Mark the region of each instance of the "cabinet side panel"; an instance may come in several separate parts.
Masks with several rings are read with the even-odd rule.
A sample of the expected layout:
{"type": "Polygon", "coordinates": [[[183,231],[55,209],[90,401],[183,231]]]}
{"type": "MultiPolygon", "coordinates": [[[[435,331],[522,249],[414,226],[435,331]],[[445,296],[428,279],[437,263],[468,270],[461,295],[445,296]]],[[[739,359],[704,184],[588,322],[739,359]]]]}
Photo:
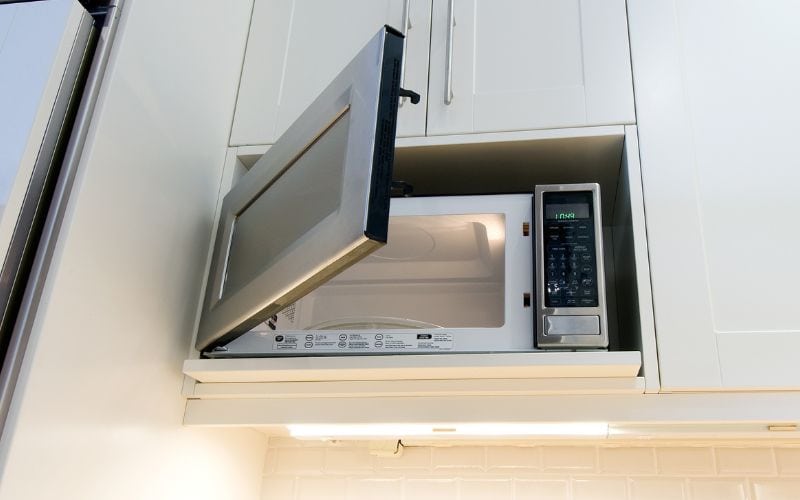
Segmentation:
{"type": "Polygon", "coordinates": [[[703,228],[697,216],[698,191],[688,105],[686,101],[680,51],[681,43],[674,4],[671,0],[648,1],[632,0],[628,4],[634,86],[636,101],[642,176],[660,373],[662,388],[672,389],[721,386],[716,340],[710,315],[710,297],[707,283],[703,242],[703,228]]]}
{"type": "Polygon", "coordinates": [[[253,500],[258,497],[265,444],[264,436],[249,430],[203,430],[182,428],[181,365],[192,330],[197,293],[201,284],[251,6],[244,2],[185,1],[166,2],[126,2],[116,37],[39,307],[0,449],[0,499],[57,498],[78,500],[172,498],[253,500]]]}

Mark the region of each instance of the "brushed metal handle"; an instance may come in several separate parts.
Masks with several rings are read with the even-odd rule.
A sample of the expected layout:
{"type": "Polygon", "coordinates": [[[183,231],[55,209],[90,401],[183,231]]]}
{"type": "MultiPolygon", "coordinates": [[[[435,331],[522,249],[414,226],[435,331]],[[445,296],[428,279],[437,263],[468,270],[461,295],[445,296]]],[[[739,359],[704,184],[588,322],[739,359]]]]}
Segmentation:
{"type": "Polygon", "coordinates": [[[448,21],[446,43],[446,51],[447,55],[445,71],[445,84],[444,105],[450,105],[453,99],[452,80],[453,39],[453,29],[455,25],[454,8],[454,0],[448,0],[448,21]]]}
{"type": "MultiPolygon", "coordinates": [[[[402,32],[404,36],[403,43],[403,56],[401,68],[401,87],[405,89],[405,75],[406,71],[407,49],[408,30],[412,28],[411,20],[410,16],[411,0],[404,0],[402,18],[402,32]]],[[[399,103],[400,107],[406,101],[407,97],[401,97],[399,103]]]]}

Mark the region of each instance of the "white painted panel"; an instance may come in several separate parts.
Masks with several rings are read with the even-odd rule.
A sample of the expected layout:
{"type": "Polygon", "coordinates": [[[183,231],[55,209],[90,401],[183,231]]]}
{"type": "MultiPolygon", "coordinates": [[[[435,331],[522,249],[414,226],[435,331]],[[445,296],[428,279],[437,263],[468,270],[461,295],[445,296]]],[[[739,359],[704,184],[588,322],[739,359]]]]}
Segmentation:
{"type": "Polygon", "coordinates": [[[621,123],[630,125],[636,121],[634,106],[626,8],[625,0],[580,0],[581,15],[583,58],[583,67],[585,82],[586,118],[588,124],[596,125],[621,123]]]}
{"type": "Polygon", "coordinates": [[[686,98],[689,106],[698,186],[698,214],[702,225],[714,327],[717,332],[794,332],[800,347],[800,319],[796,310],[800,293],[800,266],[795,264],[800,246],[800,198],[797,187],[800,183],[800,158],[797,153],[797,118],[800,114],[800,66],[788,62],[800,54],[800,42],[796,20],[800,14],[800,4],[785,2],[772,2],[772,9],[761,3],[744,2],[734,7],[720,2],[680,2],[678,8],[683,50],[686,98]],[[708,24],[713,18],[714,30],[708,30],[708,24]]]}
{"type": "Polygon", "coordinates": [[[0,5],[0,263],[4,259],[39,150],[80,21],[82,9],[76,0],[58,0],[49,2],[35,2],[20,4],[0,5]]]}
{"type": "Polygon", "coordinates": [[[195,359],[184,361],[184,373],[201,382],[239,382],[367,380],[428,380],[514,378],[578,378],[601,377],[635,377],[641,367],[641,354],[637,351],[598,351],[573,352],[530,352],[479,354],[472,353],[423,355],[295,357],[273,358],[195,359]]]}
{"type": "Polygon", "coordinates": [[[196,399],[277,398],[304,398],[315,397],[328,398],[351,397],[398,397],[417,396],[444,397],[460,395],[508,396],[529,395],[604,394],[643,393],[644,379],[636,377],[588,377],[574,378],[506,379],[502,378],[480,379],[421,380],[335,381],[222,383],[194,383],[189,394],[196,399]]]}
{"type": "MultiPolygon", "coordinates": [[[[583,85],[581,34],[581,16],[579,0],[553,2],[544,0],[522,2],[515,0],[479,0],[475,2],[474,36],[476,41],[474,50],[475,72],[475,89],[477,93],[524,92],[531,88],[554,88],[583,85]],[[523,43],[521,37],[523,33],[527,34],[523,43]]],[[[462,28],[461,23],[457,22],[455,26],[462,28]]]]}
{"type": "MultiPolygon", "coordinates": [[[[257,0],[254,8],[233,128],[230,140],[231,145],[262,144],[273,143],[385,23],[401,31],[404,0],[354,0],[331,2],[304,0],[257,0]]],[[[407,33],[405,87],[423,96],[419,104],[404,103],[399,109],[398,136],[424,135],[430,24],[430,0],[410,0],[411,27],[407,33]]]]}
{"type": "Polygon", "coordinates": [[[500,0],[453,0],[455,25],[452,30],[452,103],[444,104],[448,63],[448,0],[437,0],[434,4],[432,20],[430,90],[428,133],[433,135],[533,129],[634,122],[624,1],[560,0],[500,0]]]}
{"type": "Polygon", "coordinates": [[[776,387],[795,390],[800,389],[800,363],[798,363],[798,332],[744,332],[742,333],[725,333],[718,336],[718,353],[724,387],[770,390],[776,387]]]}
{"type": "Polygon", "coordinates": [[[796,218],[800,206],[795,187],[800,179],[796,149],[796,117],[800,112],[800,70],[792,62],[800,49],[794,20],[800,15],[800,6],[790,2],[696,2],[667,0],[655,2],[630,1],[632,48],[654,292],[659,353],[663,386],[676,389],[721,386],[729,388],[797,388],[800,371],[790,353],[800,349],[800,321],[796,313],[800,269],[793,264],[800,239],[796,218]]]}
{"type": "Polygon", "coordinates": [[[634,434],[637,429],[650,436],[659,433],[679,435],[682,427],[705,429],[705,437],[723,437],[723,432],[748,423],[751,431],[757,429],[761,438],[796,439],[796,432],[768,432],[765,422],[794,422],[800,407],[800,396],[796,392],[777,391],[764,393],[660,394],[589,394],[510,396],[460,395],[436,397],[406,396],[402,397],[272,398],[192,399],[187,403],[186,425],[225,425],[278,426],[305,423],[346,424],[361,423],[432,423],[529,422],[607,422],[621,425],[619,437],[624,438],[625,427],[634,434]]]}
{"type": "Polygon", "coordinates": [[[674,21],[676,13],[670,0],[652,1],[634,1],[629,2],[629,19],[643,187],[661,382],[663,389],[721,386],[715,334],[709,313],[711,304],[707,291],[701,226],[697,216],[696,193],[697,187],[693,169],[694,158],[692,150],[687,106],[684,98],[679,49],[680,42],[674,21]]]}
{"type": "Polygon", "coordinates": [[[622,324],[623,318],[632,323],[631,332],[621,331],[623,335],[636,335],[635,344],[642,351],[642,366],[646,384],[646,392],[651,393],[658,392],[660,388],[651,284],[641,178],[637,126],[626,126],[622,163],[614,208],[613,235],[615,268],[619,310],[622,324]]]}
{"type": "Polygon", "coordinates": [[[250,7],[246,2],[184,1],[164,2],[126,2],[109,63],[29,343],[0,450],[0,500],[60,498],[80,500],[201,499],[255,500],[259,495],[265,443],[264,436],[249,430],[196,430],[181,427],[185,401],[180,396],[182,378],[180,369],[193,329],[197,296],[202,279],[246,36],[250,7]]]}

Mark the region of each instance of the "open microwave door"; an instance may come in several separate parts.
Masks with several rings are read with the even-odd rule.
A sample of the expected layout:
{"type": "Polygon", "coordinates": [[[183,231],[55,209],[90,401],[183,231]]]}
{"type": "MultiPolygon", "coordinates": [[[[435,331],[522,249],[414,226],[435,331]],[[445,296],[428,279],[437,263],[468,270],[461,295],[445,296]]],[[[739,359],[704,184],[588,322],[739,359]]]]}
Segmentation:
{"type": "Polygon", "coordinates": [[[361,51],[225,197],[222,206],[196,344],[199,351],[208,351],[232,340],[267,319],[384,244],[387,237],[390,193],[402,57],[402,35],[385,26],[361,51]]]}

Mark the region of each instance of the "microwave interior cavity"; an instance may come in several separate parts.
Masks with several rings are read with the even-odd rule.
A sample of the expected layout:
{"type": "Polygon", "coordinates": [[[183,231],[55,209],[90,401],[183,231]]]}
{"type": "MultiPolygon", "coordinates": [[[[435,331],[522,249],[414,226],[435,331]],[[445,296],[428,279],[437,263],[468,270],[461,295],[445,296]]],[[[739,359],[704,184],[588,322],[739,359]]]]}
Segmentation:
{"type": "Polygon", "coordinates": [[[296,303],[292,314],[280,314],[275,325],[280,328],[309,330],[326,329],[372,329],[498,327],[504,324],[505,240],[505,216],[501,213],[486,214],[406,215],[391,217],[389,225],[389,243],[296,303]]]}

